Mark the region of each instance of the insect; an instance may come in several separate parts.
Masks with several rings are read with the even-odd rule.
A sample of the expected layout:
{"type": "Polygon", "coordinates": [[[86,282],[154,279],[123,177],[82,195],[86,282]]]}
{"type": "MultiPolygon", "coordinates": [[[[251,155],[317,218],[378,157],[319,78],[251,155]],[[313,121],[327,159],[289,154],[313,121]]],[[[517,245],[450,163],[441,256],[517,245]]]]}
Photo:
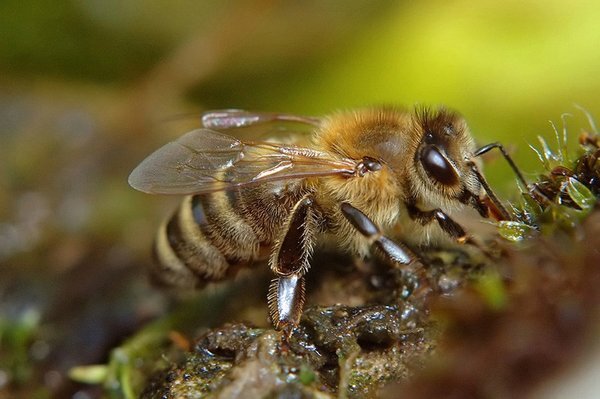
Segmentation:
{"type": "Polygon", "coordinates": [[[203,116],[203,128],[192,131],[159,149],[143,161],[129,176],[130,185],[145,193],[187,195],[175,213],[159,230],[154,247],[157,262],[153,273],[160,282],[177,286],[198,287],[230,277],[240,268],[260,259],[267,259],[274,276],[268,295],[268,305],[273,325],[288,337],[299,323],[305,298],[305,275],[310,267],[310,258],[316,243],[332,238],[342,248],[363,257],[374,247],[398,267],[414,264],[416,258],[408,247],[449,239],[461,243],[470,242],[470,236],[448,213],[462,207],[473,207],[484,218],[492,213],[502,220],[511,218],[479,171],[477,156],[493,148],[503,149],[497,142],[477,150],[465,120],[457,113],[445,109],[377,107],[336,113],[322,118],[231,110],[209,112],[203,116]],[[312,131],[293,143],[239,140],[231,135],[249,127],[268,130],[274,127],[287,133],[303,130],[312,131]],[[389,237],[392,231],[399,231],[398,244],[389,237]]]}

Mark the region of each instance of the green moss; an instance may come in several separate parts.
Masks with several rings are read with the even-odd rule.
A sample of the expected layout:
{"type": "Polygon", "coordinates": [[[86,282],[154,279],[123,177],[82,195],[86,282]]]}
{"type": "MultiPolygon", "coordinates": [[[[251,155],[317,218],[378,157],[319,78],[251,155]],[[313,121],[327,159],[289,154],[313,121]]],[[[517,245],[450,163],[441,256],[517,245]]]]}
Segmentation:
{"type": "Polygon", "coordinates": [[[40,315],[37,311],[31,310],[25,312],[17,319],[13,319],[5,318],[0,315],[0,370],[4,370],[8,372],[8,381],[17,385],[24,384],[31,378],[33,372],[34,362],[30,355],[29,350],[37,335],[39,335],[40,321],[40,315]]]}

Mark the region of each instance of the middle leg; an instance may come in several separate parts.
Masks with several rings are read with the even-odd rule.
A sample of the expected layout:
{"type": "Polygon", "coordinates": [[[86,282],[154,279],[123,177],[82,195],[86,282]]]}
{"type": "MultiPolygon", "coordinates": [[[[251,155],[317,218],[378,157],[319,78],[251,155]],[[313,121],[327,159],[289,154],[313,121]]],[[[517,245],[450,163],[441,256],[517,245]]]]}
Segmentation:
{"type": "Polygon", "coordinates": [[[362,211],[348,203],[344,202],[341,205],[341,212],[357,231],[367,238],[374,247],[386,258],[390,261],[395,268],[401,272],[399,275],[402,281],[403,288],[401,296],[405,298],[409,297],[425,299],[433,288],[427,276],[422,263],[418,257],[405,246],[395,242],[383,234],[377,225],[366,215],[362,211]]]}

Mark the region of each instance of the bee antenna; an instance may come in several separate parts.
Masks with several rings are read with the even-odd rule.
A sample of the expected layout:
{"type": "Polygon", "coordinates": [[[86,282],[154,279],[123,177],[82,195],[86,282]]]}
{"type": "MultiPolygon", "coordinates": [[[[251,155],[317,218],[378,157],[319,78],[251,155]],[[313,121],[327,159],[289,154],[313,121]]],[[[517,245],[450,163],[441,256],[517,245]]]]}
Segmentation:
{"type": "Polygon", "coordinates": [[[499,149],[505,159],[515,174],[517,178],[524,188],[528,188],[528,184],[519,168],[517,166],[512,159],[501,143],[496,142],[484,146],[480,148],[474,152],[474,157],[480,156],[495,148],[499,149]]]}
{"type": "Polygon", "coordinates": [[[498,198],[484,177],[479,171],[475,163],[471,162],[470,161],[469,166],[484,189],[488,197],[501,215],[504,220],[512,220],[511,215],[506,208],[498,198]]]}
{"type": "MultiPolygon", "coordinates": [[[[537,185],[529,186],[522,173],[505,149],[500,143],[496,142],[483,146],[474,152],[474,157],[482,155],[495,148],[499,149],[515,174],[522,187],[531,193],[535,192],[546,203],[550,202],[546,195],[541,191],[537,185]]],[[[472,168],[489,197],[499,209],[503,213],[507,213],[505,208],[501,206],[499,201],[489,186],[489,185],[483,176],[479,172],[474,164],[472,164],[472,168]]]]}

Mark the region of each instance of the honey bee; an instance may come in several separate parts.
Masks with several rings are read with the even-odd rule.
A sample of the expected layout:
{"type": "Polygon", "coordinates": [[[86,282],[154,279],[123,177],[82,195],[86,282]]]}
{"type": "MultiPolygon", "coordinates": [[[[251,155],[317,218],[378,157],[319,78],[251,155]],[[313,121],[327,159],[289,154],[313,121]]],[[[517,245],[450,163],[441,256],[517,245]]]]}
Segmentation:
{"type": "Polygon", "coordinates": [[[474,208],[483,217],[490,217],[492,207],[498,218],[511,218],[480,173],[479,155],[493,148],[502,148],[497,142],[477,150],[465,120],[458,113],[445,109],[377,107],[336,113],[322,118],[231,110],[209,112],[203,116],[203,128],[192,131],[159,149],[143,161],[129,176],[131,187],[146,193],[187,195],[172,217],[160,228],[154,246],[156,264],[153,273],[158,280],[169,285],[195,287],[232,277],[238,269],[265,258],[275,276],[268,293],[268,306],[274,327],[288,336],[299,323],[305,298],[305,278],[316,243],[333,238],[341,248],[359,256],[366,256],[374,247],[398,267],[413,265],[417,259],[409,247],[450,239],[460,243],[471,242],[470,235],[448,214],[464,206],[474,208]],[[286,133],[309,129],[312,134],[298,138],[294,144],[271,141],[246,141],[231,136],[247,127],[269,130],[274,126],[286,133]],[[393,231],[399,242],[389,238],[393,231]]]}

